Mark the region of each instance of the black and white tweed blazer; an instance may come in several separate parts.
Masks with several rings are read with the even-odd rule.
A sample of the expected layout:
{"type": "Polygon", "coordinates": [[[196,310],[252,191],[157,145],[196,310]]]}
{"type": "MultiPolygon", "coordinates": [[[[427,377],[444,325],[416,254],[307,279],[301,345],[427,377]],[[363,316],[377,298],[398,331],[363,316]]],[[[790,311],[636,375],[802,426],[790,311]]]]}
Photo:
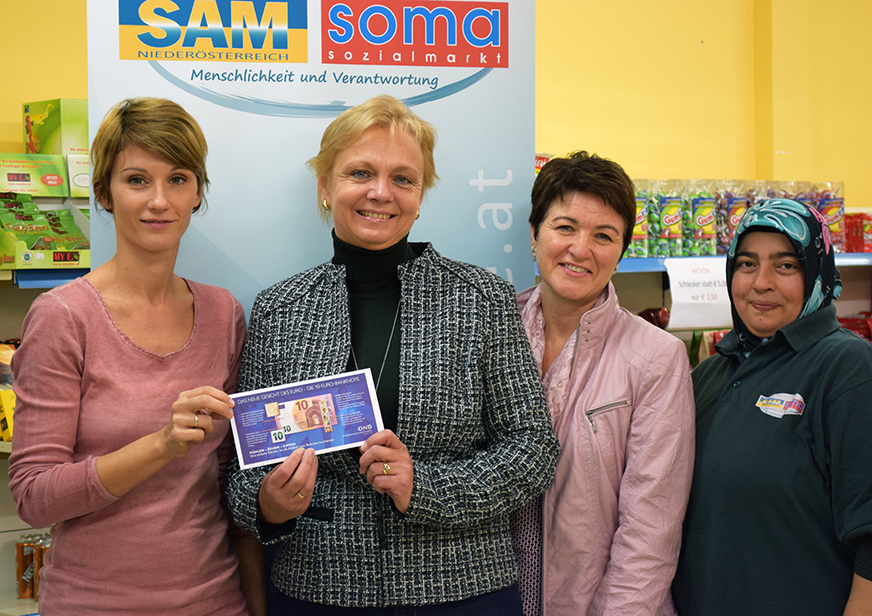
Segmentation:
{"type": "MultiPolygon", "coordinates": [[[[227,481],[228,501],[238,524],[268,542],[279,542],[272,575],[274,583],[283,593],[301,600],[345,606],[423,605],[465,599],[512,585],[517,577],[507,515],[545,490],[552,481],[559,451],[536,367],[524,332],[512,285],[481,268],[441,257],[429,244],[410,244],[419,256],[401,266],[401,333],[398,435],[411,454],[415,469],[413,495],[406,516],[398,513],[388,496],[376,493],[358,471],[357,450],[322,454],[310,511],[276,536],[268,536],[258,524],[257,498],[260,482],[271,466],[242,471],[232,462],[227,481]]],[[[344,267],[326,263],[276,284],[258,295],[252,311],[238,387],[243,391],[340,373],[346,369],[350,351],[350,321],[344,267]]]]}

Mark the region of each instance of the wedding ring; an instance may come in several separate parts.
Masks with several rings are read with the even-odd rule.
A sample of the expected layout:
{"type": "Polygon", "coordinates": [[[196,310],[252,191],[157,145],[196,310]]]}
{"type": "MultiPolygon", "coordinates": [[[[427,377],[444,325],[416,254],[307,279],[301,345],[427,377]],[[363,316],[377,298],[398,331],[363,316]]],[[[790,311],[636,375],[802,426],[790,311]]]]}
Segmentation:
{"type": "Polygon", "coordinates": [[[194,415],[195,419],[193,426],[193,428],[197,428],[198,427],[198,423],[199,415],[195,413],[194,415]]]}
{"type": "Polygon", "coordinates": [[[383,474],[386,475],[387,475],[391,467],[386,463],[383,463],[383,474]]]}
{"type": "Polygon", "coordinates": [[[306,497],[301,494],[300,492],[299,492],[295,495],[301,499],[305,499],[306,497]]]}

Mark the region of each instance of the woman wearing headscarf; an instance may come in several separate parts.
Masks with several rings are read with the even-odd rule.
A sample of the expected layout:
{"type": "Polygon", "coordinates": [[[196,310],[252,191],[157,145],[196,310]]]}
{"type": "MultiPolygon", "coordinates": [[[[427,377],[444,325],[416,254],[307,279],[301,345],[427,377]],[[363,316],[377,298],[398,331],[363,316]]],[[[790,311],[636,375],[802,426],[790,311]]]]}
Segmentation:
{"type": "Polygon", "coordinates": [[[733,328],[716,346],[717,353],[699,365],[692,373],[697,412],[697,456],[680,560],[672,590],[677,610],[682,616],[757,615],[783,614],[816,616],[872,614],[872,566],[870,562],[872,523],[872,411],[868,403],[872,372],[872,345],[838,326],[834,302],[842,291],[828,228],[818,213],[800,202],[773,198],[747,210],[738,227],[727,257],[727,286],[732,306],[733,328]]]}

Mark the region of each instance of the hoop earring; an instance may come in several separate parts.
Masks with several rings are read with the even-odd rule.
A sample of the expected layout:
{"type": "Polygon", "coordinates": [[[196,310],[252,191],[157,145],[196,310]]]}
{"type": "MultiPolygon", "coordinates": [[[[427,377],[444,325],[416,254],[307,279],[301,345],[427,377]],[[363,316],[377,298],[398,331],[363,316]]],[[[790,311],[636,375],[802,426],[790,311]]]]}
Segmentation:
{"type": "Polygon", "coordinates": [[[330,211],[331,208],[330,207],[326,199],[324,199],[321,204],[322,208],[326,211],[330,211]]]}
{"type": "Polygon", "coordinates": [[[419,209],[416,214],[415,220],[418,220],[420,216],[420,209],[419,209]]]}

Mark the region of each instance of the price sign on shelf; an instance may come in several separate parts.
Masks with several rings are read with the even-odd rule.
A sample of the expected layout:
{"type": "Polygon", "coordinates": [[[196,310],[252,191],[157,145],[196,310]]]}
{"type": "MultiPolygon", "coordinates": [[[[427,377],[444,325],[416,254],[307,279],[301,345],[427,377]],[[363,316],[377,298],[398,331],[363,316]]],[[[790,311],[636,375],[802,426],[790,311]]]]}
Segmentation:
{"type": "Polygon", "coordinates": [[[726,258],[701,257],[667,258],[665,264],[669,277],[672,305],[670,312],[669,329],[701,329],[730,328],[732,324],[729,299],[726,286],[725,267],[726,258]]]}

